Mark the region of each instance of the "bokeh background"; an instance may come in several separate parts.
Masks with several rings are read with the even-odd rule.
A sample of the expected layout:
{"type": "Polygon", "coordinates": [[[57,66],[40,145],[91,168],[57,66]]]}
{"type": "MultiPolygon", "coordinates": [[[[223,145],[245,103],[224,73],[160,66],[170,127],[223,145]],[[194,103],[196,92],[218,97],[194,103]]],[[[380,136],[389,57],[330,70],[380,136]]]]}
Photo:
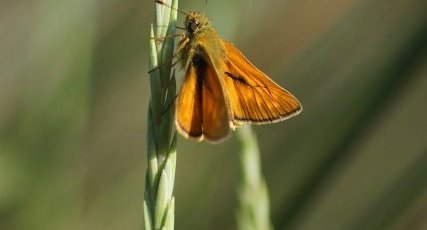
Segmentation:
{"type": "MultiPolygon", "coordinates": [[[[285,122],[255,128],[259,138],[263,171],[270,190],[272,220],[276,229],[306,230],[311,229],[427,229],[427,0],[290,0],[284,1],[218,0],[208,2],[208,15],[224,38],[233,42],[250,60],[297,96],[305,107],[302,114],[285,122]]],[[[0,229],[141,229],[145,171],[145,140],[149,87],[147,69],[149,26],[153,18],[153,3],[149,0],[84,0],[64,1],[44,0],[0,2],[0,229]]],[[[237,156],[238,146],[235,136],[216,146],[179,139],[176,181],[176,229],[235,229],[236,188],[238,181],[237,156]]],[[[184,10],[204,10],[204,0],[182,1],[178,4],[184,10]]]]}

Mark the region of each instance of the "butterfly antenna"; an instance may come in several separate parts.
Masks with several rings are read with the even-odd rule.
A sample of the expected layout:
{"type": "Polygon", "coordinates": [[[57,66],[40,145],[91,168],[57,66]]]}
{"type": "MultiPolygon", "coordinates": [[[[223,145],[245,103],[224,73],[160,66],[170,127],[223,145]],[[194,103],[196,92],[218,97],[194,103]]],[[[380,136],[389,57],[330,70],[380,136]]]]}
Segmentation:
{"type": "Polygon", "coordinates": [[[207,8],[208,0],[205,0],[204,12],[206,16],[207,13],[207,8]]]}
{"type": "Polygon", "coordinates": [[[155,0],[155,3],[161,4],[170,8],[177,11],[177,12],[181,13],[185,15],[189,15],[187,13],[172,6],[168,4],[167,4],[164,2],[160,0],[155,0]]]}

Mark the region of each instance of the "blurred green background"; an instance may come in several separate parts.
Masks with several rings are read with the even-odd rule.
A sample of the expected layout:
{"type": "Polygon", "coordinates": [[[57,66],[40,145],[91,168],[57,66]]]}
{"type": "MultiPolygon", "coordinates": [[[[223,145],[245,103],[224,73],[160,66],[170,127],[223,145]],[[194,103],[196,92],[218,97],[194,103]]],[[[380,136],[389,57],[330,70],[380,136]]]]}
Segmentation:
{"type": "MultiPolygon", "coordinates": [[[[305,108],[302,114],[285,122],[256,127],[261,149],[263,172],[269,186],[273,221],[276,229],[355,229],[427,229],[427,0],[360,0],[214,1],[208,2],[208,15],[224,38],[231,41],[256,65],[299,98],[305,108]]],[[[64,1],[44,0],[30,1],[18,0],[0,2],[0,229],[140,229],[142,224],[142,207],[145,173],[145,140],[149,86],[147,71],[149,26],[153,18],[153,3],[149,0],[86,0],[64,1]]],[[[237,160],[238,142],[234,136],[217,146],[179,139],[175,189],[176,199],[176,229],[235,229],[236,186],[238,177],[237,160]]],[[[204,0],[181,1],[180,8],[184,10],[204,10],[204,0]]]]}

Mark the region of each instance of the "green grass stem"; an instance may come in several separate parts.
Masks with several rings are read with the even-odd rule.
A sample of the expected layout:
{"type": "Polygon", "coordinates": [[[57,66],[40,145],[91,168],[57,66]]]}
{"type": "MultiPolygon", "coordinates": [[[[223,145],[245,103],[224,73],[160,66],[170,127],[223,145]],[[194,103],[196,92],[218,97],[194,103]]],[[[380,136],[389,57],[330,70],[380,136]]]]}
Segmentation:
{"type": "MultiPolygon", "coordinates": [[[[155,26],[151,26],[149,57],[149,69],[155,71],[150,71],[149,77],[150,81],[151,93],[150,101],[148,110],[147,141],[147,166],[144,201],[144,228],[147,230],[157,230],[161,229],[170,230],[174,230],[174,213],[175,203],[173,193],[176,163],[176,132],[173,128],[174,122],[174,98],[176,94],[176,86],[175,75],[172,69],[172,60],[175,42],[171,35],[175,33],[175,27],[177,15],[176,11],[172,10],[168,6],[155,4],[155,26]],[[159,42],[152,38],[166,38],[159,42]]],[[[177,8],[178,0],[165,0],[166,4],[171,5],[177,8]]]]}
{"type": "Polygon", "coordinates": [[[238,208],[236,217],[237,221],[237,228],[240,230],[269,230],[273,229],[270,219],[270,210],[268,191],[266,183],[262,176],[261,171],[260,154],[256,136],[249,125],[241,128],[237,129],[237,134],[240,145],[239,163],[240,167],[240,183],[238,189],[238,208]]]}

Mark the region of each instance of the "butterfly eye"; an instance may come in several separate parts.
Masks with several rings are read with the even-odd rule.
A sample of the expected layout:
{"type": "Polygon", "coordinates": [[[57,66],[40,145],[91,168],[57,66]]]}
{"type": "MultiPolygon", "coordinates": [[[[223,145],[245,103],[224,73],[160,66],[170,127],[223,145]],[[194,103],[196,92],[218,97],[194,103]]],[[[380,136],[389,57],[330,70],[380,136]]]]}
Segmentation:
{"type": "Polygon", "coordinates": [[[199,22],[197,21],[193,21],[195,22],[191,22],[188,29],[191,33],[193,33],[197,30],[199,26],[199,22]]]}

